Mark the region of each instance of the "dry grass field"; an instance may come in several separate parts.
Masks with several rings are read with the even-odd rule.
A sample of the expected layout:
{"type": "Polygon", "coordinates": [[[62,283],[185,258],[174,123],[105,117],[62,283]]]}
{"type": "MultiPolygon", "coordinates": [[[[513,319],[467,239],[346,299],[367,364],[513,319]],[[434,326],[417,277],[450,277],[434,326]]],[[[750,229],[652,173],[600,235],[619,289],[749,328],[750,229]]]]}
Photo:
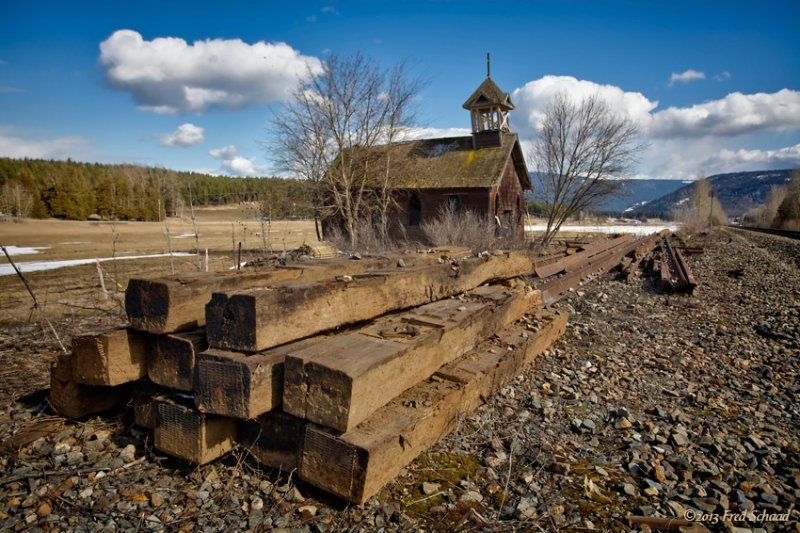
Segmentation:
{"type": "MultiPolygon", "coordinates": [[[[106,287],[121,296],[129,278],[155,276],[197,270],[196,242],[191,219],[168,219],[166,223],[146,222],[117,222],[42,220],[0,223],[0,245],[20,247],[38,247],[37,253],[14,255],[13,259],[20,267],[48,316],[57,319],[84,307],[108,308],[107,302],[101,290],[94,259],[100,259],[106,287]],[[34,272],[31,262],[82,260],[92,260],[92,263],[34,272]],[[168,254],[161,257],[130,259],[125,258],[158,254],[168,254]],[[188,255],[168,257],[169,250],[188,255]]],[[[316,241],[312,222],[307,220],[263,222],[255,219],[253,209],[238,207],[196,209],[196,219],[202,260],[208,248],[210,271],[228,270],[236,265],[234,252],[241,242],[243,261],[263,255],[266,250],[276,251],[291,250],[303,244],[316,241]]],[[[19,278],[13,274],[0,276],[0,324],[13,325],[28,322],[32,301],[19,278]]],[[[4,256],[0,256],[0,268],[9,263],[4,256]]]]}

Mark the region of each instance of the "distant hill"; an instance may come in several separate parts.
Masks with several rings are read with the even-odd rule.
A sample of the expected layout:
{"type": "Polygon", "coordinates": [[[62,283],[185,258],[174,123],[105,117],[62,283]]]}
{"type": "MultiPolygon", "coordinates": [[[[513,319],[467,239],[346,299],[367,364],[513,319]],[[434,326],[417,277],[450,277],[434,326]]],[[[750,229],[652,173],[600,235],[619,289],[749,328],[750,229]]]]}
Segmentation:
{"type": "Polygon", "coordinates": [[[637,179],[625,181],[624,191],[619,195],[604,204],[600,209],[611,211],[624,211],[632,206],[645,205],[653,200],[668,194],[684,186],[687,182],[679,180],[655,179],[637,179]]]}
{"type": "MultiPolygon", "coordinates": [[[[679,180],[655,179],[636,179],[626,181],[621,192],[613,197],[608,199],[601,205],[597,206],[598,210],[613,212],[622,212],[634,206],[644,205],[648,202],[661,197],[685,185],[687,182],[679,180]]],[[[534,191],[525,194],[528,199],[542,201],[541,193],[543,188],[536,173],[530,173],[534,191]]]]}
{"type": "MultiPolygon", "coordinates": [[[[791,169],[771,170],[717,174],[707,178],[716,193],[723,208],[729,217],[739,217],[752,208],[763,204],[770,189],[775,185],[784,185],[788,183],[791,169]]],[[[675,206],[685,199],[690,198],[694,191],[696,183],[692,182],[643,205],[637,205],[629,212],[634,216],[641,213],[645,213],[652,217],[656,214],[667,217],[675,206]]]]}

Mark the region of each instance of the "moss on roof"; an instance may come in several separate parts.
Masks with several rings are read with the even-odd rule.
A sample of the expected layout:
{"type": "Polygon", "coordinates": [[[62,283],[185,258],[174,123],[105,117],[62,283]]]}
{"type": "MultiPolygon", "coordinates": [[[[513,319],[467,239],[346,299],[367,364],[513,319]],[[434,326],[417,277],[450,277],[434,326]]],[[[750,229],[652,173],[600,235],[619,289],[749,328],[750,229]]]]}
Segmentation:
{"type": "Polygon", "coordinates": [[[502,144],[497,147],[474,149],[472,136],[420,140],[402,143],[397,147],[399,155],[412,160],[414,164],[406,166],[409,170],[398,177],[397,187],[418,189],[427,188],[487,188],[499,186],[507,163],[511,159],[521,177],[523,188],[530,188],[530,183],[516,134],[502,134],[502,144]]]}
{"type": "MultiPolygon", "coordinates": [[[[501,146],[474,149],[472,136],[427,139],[395,143],[392,147],[391,164],[395,188],[402,189],[486,188],[499,187],[509,161],[515,166],[523,189],[531,189],[531,184],[517,134],[501,133],[501,146]]],[[[370,164],[376,184],[380,182],[380,174],[384,168],[382,161],[388,147],[383,145],[374,147],[366,151],[361,148],[353,148],[346,151],[345,160],[362,159],[367,156],[374,162],[370,164]]],[[[334,168],[340,164],[343,158],[341,153],[334,163],[334,168]]]]}

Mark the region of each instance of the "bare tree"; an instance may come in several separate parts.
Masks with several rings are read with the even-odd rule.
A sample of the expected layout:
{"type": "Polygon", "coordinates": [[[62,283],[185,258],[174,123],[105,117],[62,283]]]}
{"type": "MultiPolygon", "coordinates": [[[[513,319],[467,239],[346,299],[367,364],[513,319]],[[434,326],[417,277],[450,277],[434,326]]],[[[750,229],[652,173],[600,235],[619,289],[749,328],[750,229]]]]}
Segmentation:
{"type": "Polygon", "coordinates": [[[566,219],[585,209],[596,206],[605,199],[621,190],[623,182],[619,180],[631,167],[637,154],[644,146],[638,142],[638,127],[628,118],[615,115],[604,100],[597,95],[590,96],[576,104],[566,93],[557,93],[545,111],[545,116],[531,154],[531,166],[539,175],[546,205],[547,227],[542,239],[542,244],[549,244],[566,219]]]}
{"type": "Polygon", "coordinates": [[[27,217],[33,205],[33,195],[19,183],[15,181],[8,181],[3,184],[2,191],[0,191],[0,211],[20,218],[27,217]]]}
{"type": "MultiPolygon", "coordinates": [[[[398,130],[409,125],[414,116],[410,110],[422,83],[408,78],[405,66],[401,63],[390,72],[384,71],[373,61],[358,54],[349,57],[331,56],[323,64],[321,74],[310,73],[294,92],[292,101],[276,114],[272,122],[274,144],[268,145],[275,161],[285,170],[312,183],[312,197],[318,237],[320,237],[319,218],[334,213],[341,217],[352,247],[358,243],[358,219],[371,215],[374,207],[369,200],[377,189],[388,191],[391,187],[381,187],[376,178],[381,168],[381,158],[391,150],[372,150],[377,146],[394,142],[398,130]]],[[[381,199],[388,194],[378,193],[381,199]]]]}
{"type": "Polygon", "coordinates": [[[396,157],[395,149],[398,138],[409,124],[415,123],[418,109],[415,104],[416,97],[428,81],[409,75],[407,62],[400,62],[392,69],[384,99],[386,110],[385,114],[384,139],[386,146],[383,156],[383,171],[377,181],[375,192],[376,199],[375,204],[378,215],[378,232],[383,245],[387,244],[389,232],[389,214],[395,206],[394,194],[398,173],[413,173],[413,159],[396,157]]]}
{"type": "Polygon", "coordinates": [[[690,197],[688,195],[681,204],[672,210],[672,218],[681,223],[683,230],[690,234],[697,234],[710,230],[715,225],[720,226],[728,223],[728,219],[716,194],[711,184],[704,174],[699,173],[690,197]]]}

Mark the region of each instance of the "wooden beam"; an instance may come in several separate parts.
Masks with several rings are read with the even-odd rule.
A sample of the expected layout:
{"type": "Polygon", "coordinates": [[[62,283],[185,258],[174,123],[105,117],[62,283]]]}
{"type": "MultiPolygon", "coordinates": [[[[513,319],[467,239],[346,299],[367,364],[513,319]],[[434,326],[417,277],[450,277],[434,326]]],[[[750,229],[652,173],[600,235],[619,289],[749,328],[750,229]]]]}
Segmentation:
{"type": "MultiPolygon", "coordinates": [[[[129,321],[133,328],[156,334],[163,334],[195,329],[205,325],[205,306],[209,301],[213,292],[243,290],[282,280],[316,281],[330,279],[339,274],[355,275],[369,270],[394,266],[400,256],[368,257],[361,260],[335,259],[311,261],[259,271],[237,271],[218,273],[193,273],[146,279],[131,279],[126,290],[125,305],[129,321]]],[[[405,262],[410,265],[435,262],[440,256],[459,257],[464,256],[465,248],[436,249],[431,253],[408,254],[403,256],[405,262]]]]}
{"type": "Polygon", "coordinates": [[[157,402],[157,424],[154,431],[154,444],[156,448],[168,454],[196,464],[206,464],[230,451],[238,436],[238,424],[236,420],[229,418],[202,414],[184,400],[174,397],[157,402]]]}
{"type": "Polygon", "coordinates": [[[149,381],[145,380],[140,380],[134,388],[132,398],[132,404],[135,424],[146,429],[154,430],[157,425],[157,403],[166,399],[173,392],[169,389],[156,385],[149,381]]]}
{"type": "Polygon", "coordinates": [[[468,259],[452,264],[448,263],[423,265],[372,272],[336,281],[311,283],[299,282],[276,283],[267,288],[233,293],[215,292],[206,308],[206,324],[209,343],[212,347],[245,352],[259,351],[347,324],[371,319],[391,311],[420,305],[466,291],[490,281],[510,278],[531,272],[531,260],[526,252],[512,252],[499,255],[468,259]]]}
{"type": "Polygon", "coordinates": [[[278,410],[266,413],[253,420],[241,424],[241,441],[258,462],[267,466],[287,472],[298,469],[306,429],[308,422],[278,410]]]}
{"type": "Polygon", "coordinates": [[[72,354],[63,354],[56,357],[51,364],[49,403],[56,412],[68,418],[80,418],[112,409],[119,403],[129,390],[125,385],[115,386],[97,386],[83,385],[74,381],[72,375],[72,354]]]}
{"type": "Polygon", "coordinates": [[[452,298],[425,305],[410,311],[379,320],[355,333],[335,336],[328,340],[288,354],[285,363],[284,408],[286,412],[338,431],[348,431],[405,390],[430,376],[441,367],[474,347],[498,330],[521,316],[540,301],[538,293],[522,290],[513,291],[497,287],[482,287],[470,293],[463,299],[452,298]]]}
{"type": "Polygon", "coordinates": [[[112,386],[137,380],[146,375],[146,365],[149,340],[146,335],[128,328],[117,328],[97,333],[75,335],[73,338],[72,376],[77,383],[98,386],[112,386]]]}
{"type": "Polygon", "coordinates": [[[448,365],[437,374],[438,379],[421,382],[393,400],[355,428],[342,434],[312,424],[307,427],[299,471],[300,476],[309,483],[357,504],[365,502],[420,454],[454,429],[458,417],[480,405],[564,333],[567,320],[567,314],[538,310],[534,316],[539,326],[535,331],[517,324],[508,327],[501,331],[496,339],[484,342],[480,347],[448,365]]]}
{"type": "Polygon", "coordinates": [[[210,349],[198,355],[196,369],[195,403],[199,411],[246,420],[251,419],[281,406],[283,394],[284,370],[284,360],[287,354],[322,340],[321,337],[288,344],[252,355],[216,349],[210,349]]]}
{"type": "Polygon", "coordinates": [[[184,391],[192,391],[194,387],[195,361],[197,354],[204,350],[208,347],[204,329],[200,329],[193,332],[188,332],[159,336],[154,344],[154,348],[149,355],[147,365],[147,374],[152,382],[169,388],[184,391]]]}

